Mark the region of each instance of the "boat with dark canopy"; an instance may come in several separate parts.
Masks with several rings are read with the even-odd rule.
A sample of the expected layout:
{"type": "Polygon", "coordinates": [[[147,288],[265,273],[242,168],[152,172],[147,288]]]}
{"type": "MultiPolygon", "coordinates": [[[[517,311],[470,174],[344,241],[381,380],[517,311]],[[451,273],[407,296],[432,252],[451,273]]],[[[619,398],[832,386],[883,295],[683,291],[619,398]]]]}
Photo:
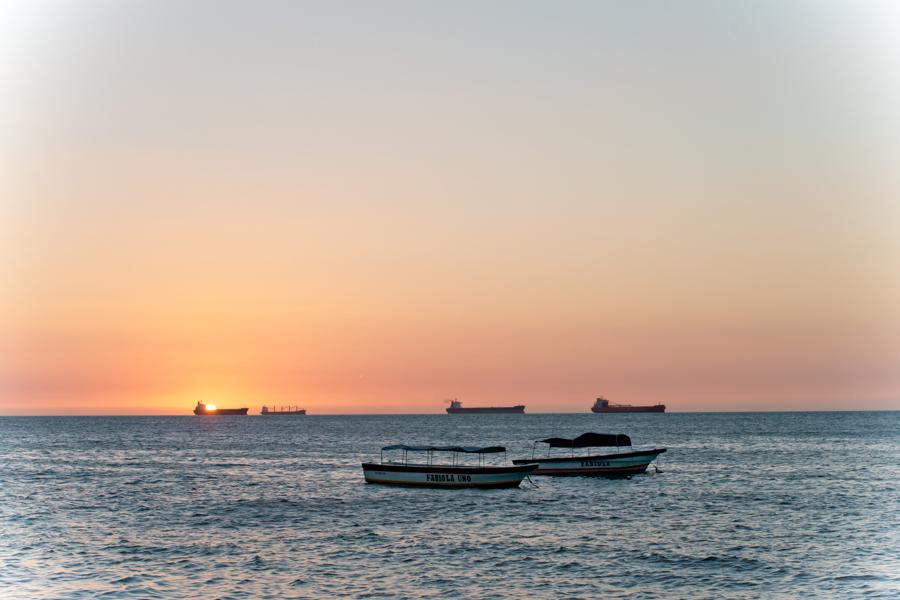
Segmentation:
{"type": "Polygon", "coordinates": [[[477,447],[451,446],[416,446],[401,444],[383,446],[379,463],[362,463],[365,482],[395,485],[437,488],[480,488],[485,489],[518,487],[526,476],[537,469],[537,465],[507,466],[495,466],[485,465],[485,455],[503,453],[505,460],[506,448],[501,446],[477,447]],[[434,453],[449,453],[451,457],[450,464],[434,464],[434,453]],[[408,458],[409,452],[426,454],[426,463],[409,463],[408,458]],[[401,461],[384,461],[384,452],[402,452],[401,461]],[[476,465],[463,459],[469,454],[477,457],[476,465]]]}
{"type": "Polygon", "coordinates": [[[513,464],[522,466],[533,465],[537,467],[533,474],[540,475],[567,476],[581,476],[585,475],[611,477],[620,477],[644,473],[650,463],[662,453],[666,452],[666,448],[656,448],[643,450],[633,448],[630,437],[624,434],[585,433],[573,439],[561,438],[549,438],[536,441],[533,446],[532,458],[512,460],[513,464]],[[575,449],[594,447],[616,447],[616,453],[593,454],[575,456],[575,449]],[[545,457],[535,457],[535,451],[538,443],[547,444],[547,453],[545,457]],[[550,456],[553,448],[563,448],[571,450],[569,456],[550,456]]]}

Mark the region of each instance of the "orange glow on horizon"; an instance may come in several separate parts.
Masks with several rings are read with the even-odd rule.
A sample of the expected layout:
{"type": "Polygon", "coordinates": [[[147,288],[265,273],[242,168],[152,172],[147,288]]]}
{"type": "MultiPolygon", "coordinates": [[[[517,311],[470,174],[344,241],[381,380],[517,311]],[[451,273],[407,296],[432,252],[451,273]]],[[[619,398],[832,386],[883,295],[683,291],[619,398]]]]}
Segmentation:
{"type": "Polygon", "coordinates": [[[0,123],[14,125],[0,140],[0,415],[190,415],[201,398],[220,408],[302,405],[311,414],[444,413],[446,397],[459,397],[465,406],[526,404],[526,412],[588,412],[597,395],[634,406],[664,403],[669,411],[900,409],[900,170],[896,169],[900,75],[886,50],[900,48],[889,19],[872,19],[873,36],[846,36],[843,24],[868,22],[865,7],[792,8],[787,22],[778,8],[693,9],[650,20],[638,3],[586,3],[546,18],[545,9],[521,8],[524,28],[448,8],[348,20],[344,8],[304,7],[302,20],[246,3],[203,20],[190,8],[101,3],[68,20],[48,13],[46,35],[23,35],[22,52],[1,53],[0,123]],[[160,27],[177,24],[160,52],[160,27]]]}

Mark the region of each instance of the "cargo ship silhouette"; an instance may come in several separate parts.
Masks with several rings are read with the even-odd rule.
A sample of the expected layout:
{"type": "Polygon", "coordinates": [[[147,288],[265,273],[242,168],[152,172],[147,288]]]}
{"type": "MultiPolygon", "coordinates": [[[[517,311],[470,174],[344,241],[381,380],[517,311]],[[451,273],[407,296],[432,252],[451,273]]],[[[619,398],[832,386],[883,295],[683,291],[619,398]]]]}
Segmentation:
{"type": "Polygon", "coordinates": [[[601,396],[596,401],[590,410],[595,413],[661,413],[665,412],[665,404],[660,404],[645,406],[638,406],[614,404],[610,404],[608,400],[601,396]]]}
{"type": "Polygon", "coordinates": [[[218,408],[213,404],[206,404],[198,402],[193,412],[196,415],[204,416],[205,415],[209,416],[216,415],[247,415],[249,408],[244,408],[226,409],[218,408]]]}
{"type": "Polygon", "coordinates": [[[280,410],[273,406],[271,411],[268,406],[263,406],[260,413],[262,415],[306,415],[306,409],[301,409],[295,406],[283,407],[280,410]]]}
{"type": "Polygon", "coordinates": [[[448,414],[523,414],[525,410],[525,405],[519,405],[508,407],[475,407],[463,408],[461,402],[454,399],[446,410],[448,414]]]}

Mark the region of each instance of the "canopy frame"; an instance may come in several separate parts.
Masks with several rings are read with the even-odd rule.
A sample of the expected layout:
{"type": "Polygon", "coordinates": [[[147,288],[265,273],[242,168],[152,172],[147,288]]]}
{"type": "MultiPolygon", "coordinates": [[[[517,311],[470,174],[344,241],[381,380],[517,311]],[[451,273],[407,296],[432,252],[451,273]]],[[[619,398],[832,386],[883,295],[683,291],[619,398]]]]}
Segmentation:
{"type": "Polygon", "coordinates": [[[426,452],[426,464],[432,466],[435,452],[446,452],[451,453],[452,457],[451,466],[459,466],[459,454],[476,454],[478,457],[478,462],[479,466],[484,466],[484,454],[504,453],[504,463],[506,460],[506,448],[501,446],[474,447],[456,446],[411,446],[403,444],[395,444],[387,446],[381,448],[380,457],[380,462],[384,464],[384,451],[402,450],[403,454],[402,460],[404,465],[408,464],[408,452],[426,452]]]}
{"type": "Polygon", "coordinates": [[[614,434],[606,434],[589,432],[581,435],[573,439],[563,438],[549,438],[541,440],[537,440],[533,443],[532,456],[533,460],[535,456],[537,444],[540,443],[547,444],[547,451],[546,456],[550,456],[552,448],[570,448],[570,456],[574,457],[574,449],[579,448],[602,447],[615,447],[618,454],[620,447],[631,447],[632,445],[630,437],[622,433],[614,434]]]}

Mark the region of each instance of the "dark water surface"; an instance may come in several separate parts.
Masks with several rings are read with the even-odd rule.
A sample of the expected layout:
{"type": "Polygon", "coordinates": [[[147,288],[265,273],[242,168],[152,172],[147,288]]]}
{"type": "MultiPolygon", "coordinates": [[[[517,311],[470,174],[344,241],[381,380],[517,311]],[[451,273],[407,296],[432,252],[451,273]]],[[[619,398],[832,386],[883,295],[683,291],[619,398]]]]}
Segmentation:
{"type": "Polygon", "coordinates": [[[134,597],[321,597],[325,596],[479,598],[523,597],[744,598],[777,597],[900,597],[900,412],[806,413],[614,415],[461,415],[328,417],[0,418],[0,596],[5,598],[134,597]],[[530,453],[530,440],[551,435],[570,437],[587,431],[625,432],[639,445],[665,445],[661,472],[624,480],[534,478],[539,486],[508,490],[424,490],[365,485],[359,465],[388,443],[501,444],[510,448],[509,459],[530,453]]]}

